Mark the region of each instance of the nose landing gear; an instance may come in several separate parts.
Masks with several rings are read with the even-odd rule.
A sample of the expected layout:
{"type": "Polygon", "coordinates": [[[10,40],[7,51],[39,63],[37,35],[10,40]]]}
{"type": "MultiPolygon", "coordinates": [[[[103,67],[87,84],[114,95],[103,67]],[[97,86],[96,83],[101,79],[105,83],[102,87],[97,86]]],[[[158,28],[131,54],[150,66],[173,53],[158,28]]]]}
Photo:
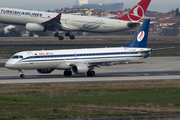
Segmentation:
{"type": "Polygon", "coordinates": [[[18,70],[20,73],[20,78],[25,78],[25,76],[23,70],[18,70]]]}

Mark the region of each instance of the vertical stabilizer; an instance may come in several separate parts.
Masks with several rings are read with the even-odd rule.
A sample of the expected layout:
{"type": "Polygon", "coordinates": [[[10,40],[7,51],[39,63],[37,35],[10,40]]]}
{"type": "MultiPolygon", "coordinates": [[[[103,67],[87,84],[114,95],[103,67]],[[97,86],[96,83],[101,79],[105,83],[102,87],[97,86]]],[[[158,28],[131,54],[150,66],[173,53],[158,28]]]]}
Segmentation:
{"type": "Polygon", "coordinates": [[[121,20],[135,22],[140,22],[144,16],[145,13],[151,1],[152,0],[141,0],[139,3],[126,14],[123,16],[119,18],[116,19],[121,20]]]}
{"type": "Polygon", "coordinates": [[[126,46],[124,47],[135,47],[142,48],[146,48],[147,44],[148,35],[149,29],[150,19],[146,19],[143,23],[136,36],[132,42],[126,46]]]}

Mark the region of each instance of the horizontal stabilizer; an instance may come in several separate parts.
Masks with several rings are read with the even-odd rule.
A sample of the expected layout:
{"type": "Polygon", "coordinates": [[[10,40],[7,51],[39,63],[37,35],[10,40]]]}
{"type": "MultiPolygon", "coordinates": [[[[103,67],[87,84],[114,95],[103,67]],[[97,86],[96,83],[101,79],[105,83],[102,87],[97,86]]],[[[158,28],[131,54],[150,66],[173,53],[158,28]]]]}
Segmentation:
{"type": "Polygon", "coordinates": [[[156,51],[161,50],[172,49],[176,47],[166,47],[168,48],[164,48],[152,49],[152,51],[156,51]]]}

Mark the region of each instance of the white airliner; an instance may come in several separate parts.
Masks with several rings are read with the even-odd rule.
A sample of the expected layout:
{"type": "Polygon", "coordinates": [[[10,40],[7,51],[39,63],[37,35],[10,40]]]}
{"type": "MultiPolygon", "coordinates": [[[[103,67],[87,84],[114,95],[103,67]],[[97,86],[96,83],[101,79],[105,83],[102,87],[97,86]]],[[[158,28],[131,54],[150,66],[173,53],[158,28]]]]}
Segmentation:
{"type": "Polygon", "coordinates": [[[53,35],[59,38],[59,40],[63,40],[64,38],[60,33],[59,35],[59,31],[68,31],[65,35],[70,37],[70,39],[75,39],[75,35],[72,35],[71,31],[76,31],[95,32],[104,33],[113,32],[131,29],[140,25],[140,22],[144,15],[151,1],[152,0],[141,0],[137,5],[126,14],[120,18],[112,19],[100,17],[77,16],[75,15],[67,14],[55,13],[45,12],[26,10],[16,9],[4,8],[0,8],[0,22],[10,24],[25,25],[26,30],[28,31],[41,32],[45,32],[46,30],[55,31],[57,32],[53,35]]]}
{"type": "Polygon", "coordinates": [[[92,70],[96,67],[105,66],[110,66],[119,64],[128,63],[128,61],[141,59],[143,58],[147,58],[153,49],[151,48],[146,48],[147,43],[148,35],[150,20],[146,19],[140,29],[133,41],[131,43],[124,47],[105,48],[85,49],[78,49],[58,50],[36,51],[26,51],[17,53],[14,55],[6,62],[5,67],[9,69],[19,70],[21,74],[20,77],[23,78],[26,76],[22,73],[24,69],[28,70],[29,69],[36,69],[40,73],[51,73],[54,69],[61,70],[65,70],[64,72],[64,76],[70,76],[72,75],[72,71],[76,74],[86,74],[87,72],[87,76],[95,76],[95,72],[92,70]]]}

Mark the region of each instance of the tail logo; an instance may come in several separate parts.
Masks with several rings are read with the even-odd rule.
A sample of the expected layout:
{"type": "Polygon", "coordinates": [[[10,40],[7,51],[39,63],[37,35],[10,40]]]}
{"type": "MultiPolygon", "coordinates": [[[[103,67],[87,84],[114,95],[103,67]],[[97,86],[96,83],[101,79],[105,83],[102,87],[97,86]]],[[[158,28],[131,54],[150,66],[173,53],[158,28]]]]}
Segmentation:
{"type": "Polygon", "coordinates": [[[137,38],[138,42],[141,42],[143,39],[145,35],[145,33],[146,32],[142,31],[138,34],[137,38]]]}
{"type": "Polygon", "coordinates": [[[133,8],[135,9],[133,9],[127,14],[129,19],[132,21],[137,21],[137,22],[141,21],[141,20],[144,15],[144,10],[141,6],[137,5],[133,8]]]}

